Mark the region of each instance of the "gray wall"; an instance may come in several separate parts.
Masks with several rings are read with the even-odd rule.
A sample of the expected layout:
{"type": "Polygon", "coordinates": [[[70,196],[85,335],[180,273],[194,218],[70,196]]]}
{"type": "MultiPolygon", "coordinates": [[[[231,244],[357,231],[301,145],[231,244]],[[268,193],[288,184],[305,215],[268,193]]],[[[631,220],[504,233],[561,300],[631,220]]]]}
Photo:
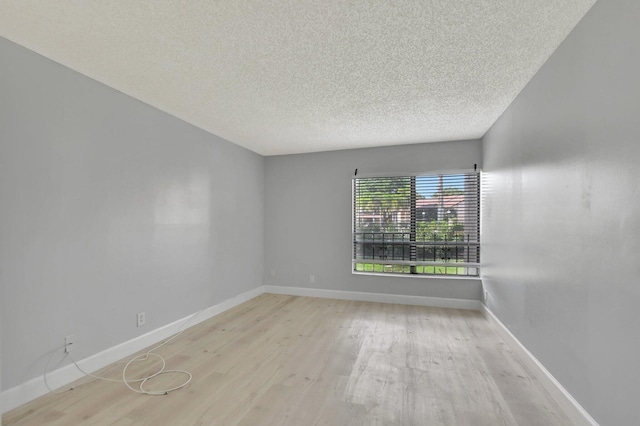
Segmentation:
{"type": "Polygon", "coordinates": [[[354,171],[357,167],[360,174],[428,172],[468,169],[481,162],[481,141],[451,142],[267,157],[265,161],[265,284],[293,287],[309,287],[323,289],[479,300],[481,292],[480,281],[471,279],[403,278],[351,274],[352,239],[351,184],[354,171]],[[309,275],[315,275],[316,283],[309,283],[309,275]]]}
{"type": "Polygon", "coordinates": [[[2,389],[7,389],[42,374],[47,352],[62,345],[66,334],[76,335],[76,359],[85,357],[261,285],[263,269],[264,158],[218,138],[0,38],[0,243],[0,290],[2,334],[2,389]],[[147,326],[136,329],[135,320],[137,311],[146,311],[147,326]]]}
{"type": "Polygon", "coordinates": [[[596,4],[484,138],[485,199],[483,209],[484,283],[490,294],[488,306],[601,425],[640,425],[640,407],[638,397],[640,346],[640,287],[638,281],[640,274],[640,131],[638,127],[640,114],[640,3],[636,0],[606,0],[596,4]]]}

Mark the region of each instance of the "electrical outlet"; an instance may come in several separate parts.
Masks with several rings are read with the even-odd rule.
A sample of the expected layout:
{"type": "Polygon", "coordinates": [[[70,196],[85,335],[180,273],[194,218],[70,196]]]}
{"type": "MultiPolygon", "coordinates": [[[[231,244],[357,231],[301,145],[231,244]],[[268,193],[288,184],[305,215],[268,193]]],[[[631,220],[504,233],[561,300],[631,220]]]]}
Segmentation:
{"type": "Polygon", "coordinates": [[[72,352],[75,340],[75,339],[74,335],[69,335],[65,337],[65,353],[69,353],[72,352]]]}
{"type": "Polygon", "coordinates": [[[274,269],[272,270],[271,271],[271,277],[275,277],[276,275],[276,270],[274,269]]]}
{"type": "Polygon", "coordinates": [[[486,303],[488,299],[488,291],[486,290],[484,290],[484,302],[486,303]]]}
{"type": "Polygon", "coordinates": [[[309,282],[311,283],[315,283],[315,275],[310,275],[309,278],[309,282]]]}
{"type": "Polygon", "coordinates": [[[141,327],[145,325],[146,319],[145,312],[140,312],[138,313],[137,314],[137,327],[141,327]]]}

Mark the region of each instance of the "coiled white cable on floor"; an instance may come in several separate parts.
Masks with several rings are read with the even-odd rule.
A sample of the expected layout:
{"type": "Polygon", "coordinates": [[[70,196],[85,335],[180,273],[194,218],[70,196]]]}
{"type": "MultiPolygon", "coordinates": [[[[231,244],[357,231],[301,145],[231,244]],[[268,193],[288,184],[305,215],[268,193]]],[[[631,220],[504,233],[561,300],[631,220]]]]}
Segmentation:
{"type": "MultiPolygon", "coordinates": [[[[185,323],[180,331],[163,342],[144,353],[136,356],[129,360],[123,368],[121,379],[111,379],[86,372],[82,369],[69,353],[65,353],[71,360],[75,366],[80,372],[89,377],[104,381],[124,383],[130,390],[141,394],[152,395],[166,395],[170,392],[183,388],[192,381],[193,376],[190,372],[183,370],[166,370],[166,360],[160,355],[154,352],[178,337],[184,332],[190,322],[204,310],[201,310],[190,317],[185,323]],[[135,362],[143,362],[149,360],[151,357],[159,359],[162,364],[161,368],[154,373],[144,377],[136,379],[128,379],[126,373],[130,365],[135,362]],[[182,383],[171,388],[156,390],[148,390],[144,389],[145,384],[150,380],[164,374],[172,374],[170,373],[186,375],[186,380],[182,383]],[[131,385],[138,382],[137,388],[131,385]]],[[[53,355],[51,355],[47,361],[44,372],[44,379],[46,387],[52,392],[57,393],[61,393],[67,391],[55,391],[50,388],[47,379],[47,372],[50,361],[53,355]]],[[[52,354],[59,350],[64,349],[66,345],[53,351],[52,354]]]]}
{"type": "Polygon", "coordinates": [[[165,370],[166,362],[162,356],[152,352],[149,352],[135,357],[128,362],[123,369],[122,376],[122,380],[127,387],[131,390],[142,394],[153,395],[165,395],[171,392],[179,389],[187,385],[192,379],[192,375],[188,371],[182,370],[165,370]],[[149,359],[149,356],[154,356],[161,360],[162,366],[160,370],[155,373],[141,379],[129,380],[126,376],[126,372],[131,363],[136,361],[149,359]],[[187,380],[183,383],[172,388],[153,391],[145,390],[143,387],[147,381],[163,374],[168,374],[170,373],[179,373],[187,375],[187,380]],[[139,385],[137,389],[131,386],[130,384],[135,382],[139,382],[139,385]],[[143,357],[147,357],[144,359],[140,359],[143,357]]]}

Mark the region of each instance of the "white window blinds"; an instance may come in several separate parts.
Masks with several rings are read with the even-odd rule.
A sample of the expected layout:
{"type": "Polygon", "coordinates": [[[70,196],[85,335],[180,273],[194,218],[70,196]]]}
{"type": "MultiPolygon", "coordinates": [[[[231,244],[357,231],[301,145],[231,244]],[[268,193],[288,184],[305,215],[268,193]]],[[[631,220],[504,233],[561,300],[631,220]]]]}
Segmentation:
{"type": "Polygon", "coordinates": [[[353,178],[353,272],[436,275],[479,276],[480,259],[480,181],[478,172],[393,177],[353,178]]]}

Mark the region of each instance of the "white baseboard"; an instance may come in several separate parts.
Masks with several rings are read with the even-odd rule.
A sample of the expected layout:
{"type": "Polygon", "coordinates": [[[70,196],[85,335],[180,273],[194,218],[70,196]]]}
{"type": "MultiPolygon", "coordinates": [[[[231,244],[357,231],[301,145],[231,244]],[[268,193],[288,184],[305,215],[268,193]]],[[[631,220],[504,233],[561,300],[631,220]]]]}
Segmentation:
{"type": "Polygon", "coordinates": [[[487,319],[490,321],[500,336],[510,347],[551,396],[560,406],[570,419],[574,425],[581,426],[598,426],[598,424],[588,413],[537,359],[526,348],[492,312],[482,303],[482,311],[487,319]]]}
{"type": "MultiPolygon", "coordinates": [[[[100,352],[77,362],[86,371],[93,372],[131,355],[141,350],[159,342],[175,334],[187,326],[189,327],[195,325],[264,293],[263,285],[254,289],[233,297],[196,313],[183,318],[100,352]]],[[[45,385],[43,376],[39,376],[22,384],[2,392],[0,396],[0,414],[16,408],[49,392],[45,385]]],[[[48,382],[53,389],[67,385],[84,376],[72,363],[46,374],[48,382]]]]}
{"type": "Polygon", "coordinates": [[[475,300],[441,298],[418,296],[360,292],[296,287],[265,285],[263,290],[267,293],[335,299],[400,304],[435,307],[474,310],[481,310],[481,301],[475,300]]]}

